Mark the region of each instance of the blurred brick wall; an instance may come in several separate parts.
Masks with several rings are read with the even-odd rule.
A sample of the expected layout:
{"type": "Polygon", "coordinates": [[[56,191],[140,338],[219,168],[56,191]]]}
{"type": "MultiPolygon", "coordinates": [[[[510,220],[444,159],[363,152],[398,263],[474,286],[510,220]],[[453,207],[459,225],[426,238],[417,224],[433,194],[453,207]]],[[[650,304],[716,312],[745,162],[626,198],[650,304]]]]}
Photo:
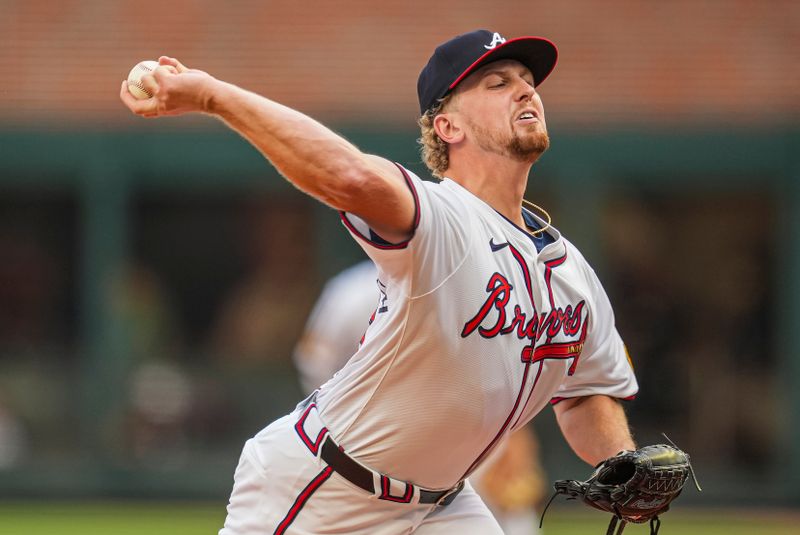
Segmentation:
{"type": "Polygon", "coordinates": [[[118,85],[136,61],[166,54],[327,121],[356,122],[379,121],[408,127],[416,117],[416,77],[435,45],[452,35],[480,27],[497,30],[508,37],[529,34],[552,38],[560,48],[559,67],[541,90],[549,114],[568,124],[597,127],[629,122],[668,126],[686,122],[743,125],[771,125],[796,121],[800,115],[800,3],[796,0],[707,0],[511,1],[441,0],[437,2],[401,0],[368,1],[166,0],[147,2],[123,0],[0,0],[0,72],[5,80],[0,88],[0,125],[33,121],[72,127],[85,125],[124,126],[134,121],[117,100],[118,85]]]}

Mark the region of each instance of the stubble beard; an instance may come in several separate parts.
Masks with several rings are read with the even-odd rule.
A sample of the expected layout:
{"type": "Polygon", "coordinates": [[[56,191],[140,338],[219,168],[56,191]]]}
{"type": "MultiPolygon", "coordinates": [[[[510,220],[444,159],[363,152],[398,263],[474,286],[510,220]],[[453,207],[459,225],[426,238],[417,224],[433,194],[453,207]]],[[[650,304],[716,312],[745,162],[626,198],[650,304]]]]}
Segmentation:
{"type": "Polygon", "coordinates": [[[502,136],[479,125],[473,123],[472,128],[478,146],[488,152],[508,157],[520,162],[534,163],[549,147],[550,143],[548,133],[543,130],[522,137],[515,131],[508,137],[502,136]]]}
{"type": "Polygon", "coordinates": [[[526,137],[522,138],[515,133],[508,144],[507,149],[510,156],[522,162],[527,162],[534,163],[549,147],[549,137],[546,131],[542,131],[526,137]]]}

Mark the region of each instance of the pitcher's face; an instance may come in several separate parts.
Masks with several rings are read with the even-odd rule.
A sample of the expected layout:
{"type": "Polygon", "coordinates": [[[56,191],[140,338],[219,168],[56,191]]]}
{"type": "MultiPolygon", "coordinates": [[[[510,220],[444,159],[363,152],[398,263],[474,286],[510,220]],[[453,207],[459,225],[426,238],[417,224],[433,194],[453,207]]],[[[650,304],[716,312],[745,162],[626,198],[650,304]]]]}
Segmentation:
{"type": "Polygon", "coordinates": [[[485,151],[509,157],[519,161],[534,162],[549,146],[543,106],[540,96],[535,90],[533,75],[525,66],[514,60],[501,60],[489,64],[479,69],[462,82],[457,89],[457,112],[463,120],[467,142],[473,142],[485,151]]]}

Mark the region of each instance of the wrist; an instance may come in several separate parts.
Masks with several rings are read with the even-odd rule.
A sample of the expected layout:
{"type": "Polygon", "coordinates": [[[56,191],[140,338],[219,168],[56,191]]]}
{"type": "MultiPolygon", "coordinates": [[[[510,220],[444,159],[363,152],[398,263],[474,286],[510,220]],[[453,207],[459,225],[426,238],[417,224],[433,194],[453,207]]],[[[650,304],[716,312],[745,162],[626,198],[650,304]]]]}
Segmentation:
{"type": "Polygon", "coordinates": [[[202,112],[211,115],[222,116],[222,106],[225,101],[225,94],[230,91],[230,84],[209,76],[209,78],[201,95],[201,102],[202,112]]]}

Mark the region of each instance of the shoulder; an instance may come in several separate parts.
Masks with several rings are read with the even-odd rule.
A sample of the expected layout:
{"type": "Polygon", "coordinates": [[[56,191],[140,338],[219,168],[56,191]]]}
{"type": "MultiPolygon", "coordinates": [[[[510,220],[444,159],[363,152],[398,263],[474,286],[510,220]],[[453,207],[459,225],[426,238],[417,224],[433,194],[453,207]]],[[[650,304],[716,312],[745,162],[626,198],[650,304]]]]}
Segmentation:
{"type": "Polygon", "coordinates": [[[437,228],[451,226],[458,230],[464,225],[466,212],[476,216],[476,206],[464,193],[460,186],[449,180],[441,180],[430,178],[421,178],[413,172],[401,167],[415,196],[418,215],[418,225],[422,220],[422,226],[431,225],[437,228]]]}
{"type": "Polygon", "coordinates": [[[575,262],[587,268],[592,269],[585,257],[576,245],[562,235],[560,240],[563,244],[565,251],[570,258],[575,262]]]}

